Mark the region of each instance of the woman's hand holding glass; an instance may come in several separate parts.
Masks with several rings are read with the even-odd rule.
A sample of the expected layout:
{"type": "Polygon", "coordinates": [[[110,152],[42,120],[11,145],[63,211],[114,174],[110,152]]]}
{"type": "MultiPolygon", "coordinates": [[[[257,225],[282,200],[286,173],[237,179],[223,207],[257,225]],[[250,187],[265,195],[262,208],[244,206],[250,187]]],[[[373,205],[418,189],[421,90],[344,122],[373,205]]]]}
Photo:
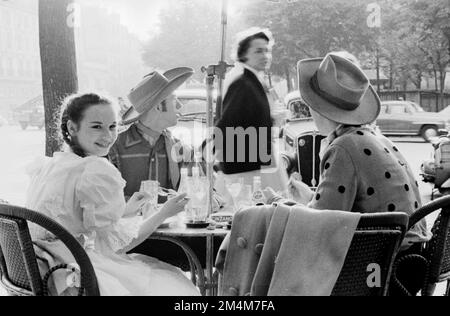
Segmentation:
{"type": "Polygon", "coordinates": [[[151,199],[152,198],[150,194],[143,192],[137,192],[133,194],[133,195],[127,202],[124,216],[128,217],[131,216],[136,216],[140,213],[142,209],[151,199]]]}
{"type": "Polygon", "coordinates": [[[186,205],[188,204],[189,200],[186,193],[184,193],[176,196],[168,200],[163,206],[160,211],[160,212],[165,218],[169,218],[175,216],[184,210],[186,205]]]}

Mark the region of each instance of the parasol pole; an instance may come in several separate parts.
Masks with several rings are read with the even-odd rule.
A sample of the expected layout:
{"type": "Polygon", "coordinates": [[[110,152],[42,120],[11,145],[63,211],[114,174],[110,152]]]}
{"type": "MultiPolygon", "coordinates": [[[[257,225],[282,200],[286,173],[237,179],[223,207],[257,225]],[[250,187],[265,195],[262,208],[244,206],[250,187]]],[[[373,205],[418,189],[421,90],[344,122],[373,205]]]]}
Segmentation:
{"type": "MultiPolygon", "coordinates": [[[[221,46],[219,66],[221,63],[225,63],[225,65],[229,67],[225,62],[226,45],[227,39],[228,14],[228,13],[228,0],[222,0],[221,26],[221,46]]],[[[218,73],[218,85],[216,105],[216,119],[220,118],[223,112],[223,88],[226,71],[226,67],[224,72],[218,73]]]]}
{"type": "Polygon", "coordinates": [[[213,208],[214,180],[213,174],[214,172],[213,136],[215,121],[219,119],[222,113],[223,89],[223,84],[225,77],[228,68],[233,66],[227,64],[225,60],[227,27],[228,11],[228,0],[222,0],[221,43],[220,62],[215,65],[210,65],[206,68],[202,66],[202,72],[206,73],[207,106],[206,111],[206,119],[207,131],[206,140],[202,146],[202,150],[206,152],[206,174],[209,186],[208,195],[208,216],[212,214],[213,208]],[[214,119],[214,85],[216,77],[218,79],[218,83],[216,103],[216,116],[214,119]]]}
{"type": "MultiPolygon", "coordinates": [[[[219,119],[222,113],[223,89],[223,83],[228,67],[232,67],[225,62],[226,41],[228,8],[228,0],[222,0],[222,15],[221,46],[220,60],[218,64],[206,67],[202,67],[202,72],[206,73],[206,86],[207,94],[206,117],[207,133],[205,142],[202,145],[202,152],[206,152],[206,173],[208,184],[207,201],[208,217],[212,214],[213,210],[214,180],[214,155],[213,150],[214,144],[213,140],[215,121],[219,119]],[[218,80],[217,94],[216,103],[216,118],[214,118],[214,85],[216,77],[218,80]]],[[[207,257],[212,258],[212,253],[210,253],[213,245],[213,240],[207,238],[207,257]]],[[[208,280],[213,280],[213,275],[211,274],[213,261],[211,260],[206,261],[207,269],[210,273],[207,277],[208,280]]],[[[206,293],[213,293],[212,289],[208,288],[206,293]]]]}

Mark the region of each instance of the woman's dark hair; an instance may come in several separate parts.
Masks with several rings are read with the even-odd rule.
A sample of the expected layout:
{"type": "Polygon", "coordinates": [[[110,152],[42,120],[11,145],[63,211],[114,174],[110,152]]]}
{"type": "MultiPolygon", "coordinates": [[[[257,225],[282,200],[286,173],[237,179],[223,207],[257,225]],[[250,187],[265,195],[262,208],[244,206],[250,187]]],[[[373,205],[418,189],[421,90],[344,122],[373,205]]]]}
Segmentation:
{"type": "Polygon", "coordinates": [[[247,62],[247,60],[246,55],[251,45],[251,42],[256,39],[262,39],[268,41],[266,42],[270,42],[270,38],[266,35],[266,33],[261,31],[261,32],[255,34],[251,36],[245,38],[241,41],[238,43],[237,52],[237,60],[243,63],[247,62]]]}
{"type": "Polygon", "coordinates": [[[112,100],[107,97],[94,93],[87,93],[83,94],[77,94],[67,97],[63,103],[63,112],[61,118],[61,124],[60,124],[62,136],[65,142],[69,145],[73,152],[79,156],[84,157],[87,155],[81,147],[80,147],[76,138],[71,136],[68,129],[68,122],[69,120],[78,125],[79,125],[84,116],[85,111],[91,107],[91,106],[104,104],[105,105],[115,104],[112,100]]]}

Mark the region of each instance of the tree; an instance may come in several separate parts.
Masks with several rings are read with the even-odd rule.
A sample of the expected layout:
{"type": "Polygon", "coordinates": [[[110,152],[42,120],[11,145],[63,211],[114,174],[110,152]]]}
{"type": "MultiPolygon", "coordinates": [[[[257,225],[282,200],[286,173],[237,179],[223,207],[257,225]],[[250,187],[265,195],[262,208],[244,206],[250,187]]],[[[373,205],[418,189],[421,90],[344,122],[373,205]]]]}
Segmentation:
{"type": "Polygon", "coordinates": [[[438,83],[439,81],[440,101],[440,108],[444,107],[444,92],[447,69],[450,64],[450,38],[447,33],[450,29],[450,10],[448,0],[440,0],[432,1],[418,0],[409,5],[409,22],[410,26],[407,30],[408,33],[416,34],[418,38],[417,45],[425,55],[429,61],[434,71],[435,75],[439,74],[438,83]]]}
{"type": "Polygon", "coordinates": [[[289,78],[291,74],[295,72],[296,65],[299,59],[325,56],[329,52],[339,50],[346,50],[357,56],[363,52],[374,50],[376,34],[367,27],[367,18],[366,5],[365,1],[349,0],[319,0],[311,1],[301,0],[292,2],[284,1],[273,2],[264,0],[253,0],[248,6],[243,17],[249,24],[267,27],[273,32],[276,42],[273,53],[273,65],[272,70],[275,74],[289,78]]]}
{"type": "Polygon", "coordinates": [[[60,135],[58,123],[61,111],[61,105],[63,98],[78,91],[77,71],[75,50],[74,27],[74,11],[73,0],[39,0],[39,32],[42,76],[46,129],[46,156],[52,156],[54,152],[61,150],[63,142],[60,135]]]}
{"type": "MultiPolygon", "coordinates": [[[[221,31],[220,8],[215,1],[197,1],[177,0],[171,2],[167,9],[161,11],[159,17],[159,34],[148,42],[144,48],[143,59],[147,66],[164,70],[182,65],[191,67],[196,70],[196,78],[201,79],[205,76],[200,73],[201,67],[215,64],[219,61],[220,55],[221,43],[220,39],[221,31]]],[[[229,23],[229,35],[234,34],[239,25],[229,23]]],[[[228,53],[226,57],[230,55],[232,36],[228,36],[228,40],[227,49],[228,53]]]]}

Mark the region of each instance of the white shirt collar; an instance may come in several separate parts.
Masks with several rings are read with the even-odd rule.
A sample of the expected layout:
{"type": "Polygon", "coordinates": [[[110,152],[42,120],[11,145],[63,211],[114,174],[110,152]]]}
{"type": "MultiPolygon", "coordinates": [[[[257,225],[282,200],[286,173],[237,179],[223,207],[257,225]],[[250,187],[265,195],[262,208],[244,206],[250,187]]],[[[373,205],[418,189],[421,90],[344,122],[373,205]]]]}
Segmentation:
{"type": "Polygon", "coordinates": [[[247,69],[253,73],[259,79],[262,84],[265,84],[265,75],[264,71],[258,71],[255,69],[244,63],[239,63],[246,69],[247,69]]]}

